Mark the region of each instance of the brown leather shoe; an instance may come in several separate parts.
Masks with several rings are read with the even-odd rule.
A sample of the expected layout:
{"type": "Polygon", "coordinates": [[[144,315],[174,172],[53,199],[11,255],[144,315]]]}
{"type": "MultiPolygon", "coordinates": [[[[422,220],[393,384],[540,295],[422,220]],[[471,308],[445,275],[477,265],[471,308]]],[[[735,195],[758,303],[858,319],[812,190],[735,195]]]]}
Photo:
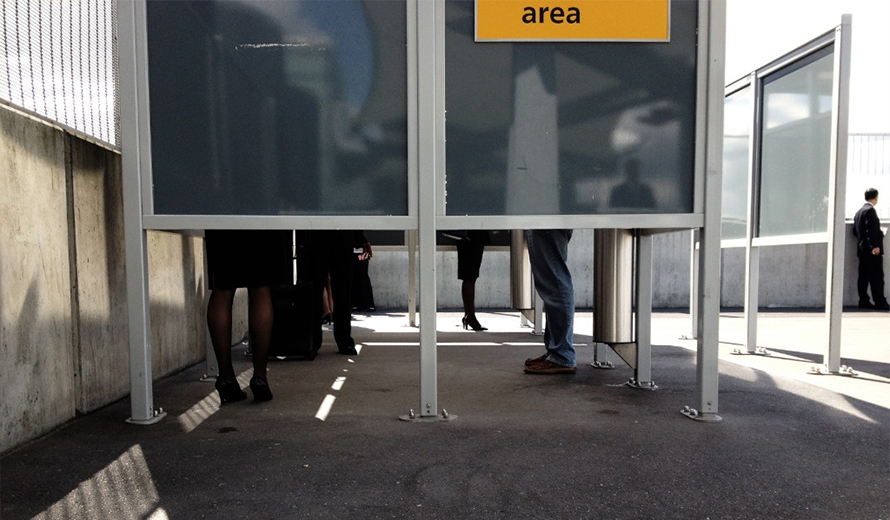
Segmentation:
{"type": "Polygon", "coordinates": [[[529,358],[525,360],[525,365],[526,367],[546,361],[547,353],[544,354],[536,358],[529,358]]]}
{"type": "Polygon", "coordinates": [[[561,366],[550,361],[544,361],[525,367],[524,372],[528,374],[554,375],[559,374],[574,374],[576,371],[576,367],[561,366]]]}

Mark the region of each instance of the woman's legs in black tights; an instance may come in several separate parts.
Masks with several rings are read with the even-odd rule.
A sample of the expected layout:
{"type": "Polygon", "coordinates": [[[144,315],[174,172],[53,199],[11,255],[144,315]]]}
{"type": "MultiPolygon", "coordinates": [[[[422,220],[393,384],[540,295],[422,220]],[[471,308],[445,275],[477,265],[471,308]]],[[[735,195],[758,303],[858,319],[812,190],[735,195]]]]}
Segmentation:
{"type": "MultiPolygon", "coordinates": [[[[207,319],[211,340],[217,360],[221,378],[234,381],[235,377],[231,356],[232,334],[232,310],[235,293],[234,289],[212,290],[208,304],[207,319]]],[[[248,316],[251,344],[253,355],[254,375],[265,379],[267,374],[267,363],[272,330],[273,317],[270,287],[248,288],[248,316]]]]}
{"type": "Polygon", "coordinates": [[[254,376],[264,379],[267,379],[267,366],[273,323],[273,311],[270,286],[248,288],[248,298],[249,302],[248,313],[249,326],[253,359],[254,376]]]}
{"type": "Polygon", "coordinates": [[[482,327],[475,314],[475,287],[476,279],[471,280],[462,280],[461,291],[466,323],[474,329],[482,327]]]}
{"type": "Polygon", "coordinates": [[[207,316],[207,321],[212,344],[219,368],[220,377],[233,382],[235,377],[231,356],[232,336],[232,307],[235,293],[235,289],[214,289],[211,293],[208,303],[207,316]]]}

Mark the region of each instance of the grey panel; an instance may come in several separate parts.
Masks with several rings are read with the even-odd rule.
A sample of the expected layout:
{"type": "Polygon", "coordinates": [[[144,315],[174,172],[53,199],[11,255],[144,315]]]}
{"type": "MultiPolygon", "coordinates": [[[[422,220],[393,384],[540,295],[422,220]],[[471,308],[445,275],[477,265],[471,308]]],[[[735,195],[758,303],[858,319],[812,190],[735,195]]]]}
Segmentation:
{"type": "Polygon", "coordinates": [[[281,215],[296,214],[343,215],[407,215],[407,103],[406,4],[404,0],[340,1],[308,0],[201,1],[151,1],[147,2],[154,209],[155,214],[188,215],[281,215]]]}
{"type": "Polygon", "coordinates": [[[763,123],[760,183],[759,237],[771,237],[826,232],[828,224],[831,135],[831,123],[833,107],[833,46],[830,46],[763,79],[763,123]]]}
{"type": "Polygon", "coordinates": [[[474,43],[473,1],[446,0],[446,214],[451,215],[549,215],[630,213],[692,213],[693,205],[695,131],[697,1],[677,0],[671,3],[671,43],[474,43]]]}
{"type": "Polygon", "coordinates": [[[750,135],[754,114],[752,87],[748,86],[726,97],[724,115],[724,133],[722,215],[722,239],[746,239],[747,217],[748,178],[750,162],[750,135]]]}

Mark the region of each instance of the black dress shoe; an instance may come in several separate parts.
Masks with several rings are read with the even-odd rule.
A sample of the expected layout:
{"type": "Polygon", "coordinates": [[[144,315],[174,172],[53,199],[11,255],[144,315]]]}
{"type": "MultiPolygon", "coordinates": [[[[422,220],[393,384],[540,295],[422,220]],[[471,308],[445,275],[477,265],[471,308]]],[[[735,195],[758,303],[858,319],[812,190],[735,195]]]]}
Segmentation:
{"type": "Polygon", "coordinates": [[[890,311],[890,303],[884,303],[882,304],[877,304],[873,307],[877,310],[886,311],[890,311]]]}
{"type": "Polygon", "coordinates": [[[874,309],[875,307],[874,305],[869,302],[865,301],[866,302],[859,302],[858,307],[858,308],[863,309],[874,309]]]}
{"type": "Polygon", "coordinates": [[[358,355],[357,349],[354,346],[350,347],[342,348],[338,349],[339,354],[353,356],[358,355]]]}
{"type": "Polygon", "coordinates": [[[273,396],[269,387],[267,380],[254,375],[250,381],[250,388],[254,397],[254,402],[263,402],[272,400],[273,396]]]}
{"type": "Polygon", "coordinates": [[[247,397],[246,393],[241,389],[239,383],[235,380],[218,377],[215,383],[215,387],[219,395],[221,405],[231,402],[240,401],[246,399],[247,397]]]}

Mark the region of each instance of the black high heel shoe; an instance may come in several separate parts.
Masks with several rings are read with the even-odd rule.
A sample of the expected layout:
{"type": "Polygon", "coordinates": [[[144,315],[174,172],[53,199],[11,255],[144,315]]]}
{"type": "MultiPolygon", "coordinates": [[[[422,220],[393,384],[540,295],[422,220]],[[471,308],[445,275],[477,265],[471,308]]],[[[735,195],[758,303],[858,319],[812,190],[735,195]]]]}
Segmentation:
{"type": "Polygon", "coordinates": [[[247,397],[246,393],[241,389],[239,383],[235,380],[230,380],[222,377],[218,377],[215,383],[215,387],[219,395],[221,405],[231,402],[240,401],[246,399],[247,397]]]}
{"type": "Polygon", "coordinates": [[[254,397],[254,402],[261,402],[273,400],[273,396],[269,387],[267,380],[254,375],[250,381],[249,385],[254,397]]]}
{"type": "Polygon", "coordinates": [[[474,331],[478,332],[479,331],[484,331],[489,330],[477,322],[475,325],[468,322],[468,317],[464,316],[462,319],[462,323],[464,330],[468,330],[470,327],[474,331]]]}

